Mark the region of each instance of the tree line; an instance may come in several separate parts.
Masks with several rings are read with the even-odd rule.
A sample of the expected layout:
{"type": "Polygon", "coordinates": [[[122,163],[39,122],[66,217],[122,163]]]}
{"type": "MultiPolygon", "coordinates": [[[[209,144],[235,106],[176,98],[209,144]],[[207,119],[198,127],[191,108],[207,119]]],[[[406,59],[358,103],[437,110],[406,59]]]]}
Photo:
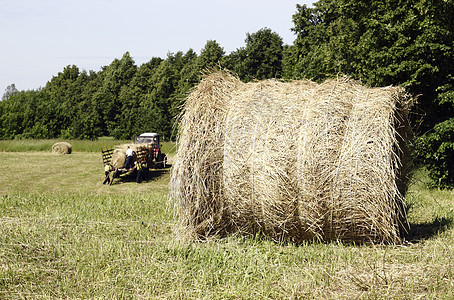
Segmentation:
{"type": "Polygon", "coordinates": [[[43,89],[27,91],[17,91],[14,84],[8,87],[0,104],[0,139],[41,138],[92,139],[102,136],[112,136],[119,139],[129,139],[138,133],[151,131],[160,133],[165,139],[173,139],[175,117],[180,113],[185,97],[198,82],[205,71],[217,67],[229,68],[247,80],[281,77],[283,44],[282,38],[267,27],[252,34],[247,34],[246,46],[226,55],[222,47],[214,40],[209,40],[199,54],[190,49],[186,52],[169,53],[165,59],[155,57],[138,67],[128,51],[119,59],[115,59],[110,65],[102,67],[100,72],[81,70],[75,65],[67,66],[47,83],[43,89]]]}
{"type": "Polygon", "coordinates": [[[246,34],[245,45],[227,55],[223,49],[215,40],[209,40],[199,54],[190,49],[186,52],[169,53],[166,58],[154,58],[138,67],[128,52],[97,72],[81,70],[75,65],[68,66],[49,81],[43,89],[27,91],[16,91],[14,85],[8,87],[0,104],[0,139],[29,138],[65,138],[94,139],[100,136],[112,136],[123,139],[132,138],[135,134],[146,131],[158,132],[166,139],[174,139],[174,118],[179,114],[186,95],[199,81],[203,72],[209,68],[222,67],[235,72],[243,82],[277,77],[286,80],[305,78],[320,81],[340,73],[348,75],[370,86],[400,85],[417,98],[417,104],[412,108],[411,119],[416,136],[413,144],[416,162],[427,165],[434,183],[439,186],[454,186],[454,53],[453,49],[454,31],[454,2],[446,0],[384,0],[378,1],[340,0],[319,0],[311,7],[296,4],[296,10],[292,17],[295,40],[292,45],[284,45],[281,37],[269,28],[246,34]]]}

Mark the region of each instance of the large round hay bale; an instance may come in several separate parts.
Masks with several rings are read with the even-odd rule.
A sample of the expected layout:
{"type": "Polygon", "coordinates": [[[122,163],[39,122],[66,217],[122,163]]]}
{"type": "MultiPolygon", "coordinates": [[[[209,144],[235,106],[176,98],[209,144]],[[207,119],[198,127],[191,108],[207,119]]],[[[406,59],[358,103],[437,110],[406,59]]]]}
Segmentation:
{"type": "Polygon", "coordinates": [[[70,143],[64,142],[56,142],[52,147],[52,153],[57,154],[71,154],[72,150],[72,147],[70,143]]]}
{"type": "Polygon", "coordinates": [[[225,138],[223,164],[223,180],[225,195],[231,222],[235,224],[237,230],[248,233],[263,232],[275,239],[280,239],[284,236],[289,235],[296,239],[309,238],[307,232],[301,230],[300,220],[296,217],[298,192],[296,171],[298,152],[295,141],[299,134],[300,120],[304,110],[304,95],[307,89],[315,84],[308,81],[301,81],[294,85],[290,85],[272,80],[248,84],[246,89],[233,96],[226,119],[225,138]]]}
{"type": "Polygon", "coordinates": [[[228,73],[220,72],[214,73],[203,80],[187,98],[185,107],[180,120],[180,133],[178,139],[178,143],[181,150],[177,153],[172,172],[172,187],[171,191],[173,198],[178,199],[175,207],[177,212],[182,236],[187,234],[192,237],[209,235],[214,233],[223,234],[230,231],[230,222],[226,215],[227,205],[222,187],[225,121],[230,99],[237,89],[242,86],[240,80],[228,73]]]}
{"type": "Polygon", "coordinates": [[[206,77],[189,96],[180,122],[179,149],[172,172],[171,187],[180,229],[193,237],[232,233],[263,234],[277,241],[334,240],[365,242],[400,243],[400,229],[405,221],[403,192],[405,188],[405,152],[408,129],[408,100],[400,87],[367,88],[347,78],[340,78],[319,84],[307,81],[280,82],[273,80],[244,84],[230,74],[219,72],[206,77]]]}

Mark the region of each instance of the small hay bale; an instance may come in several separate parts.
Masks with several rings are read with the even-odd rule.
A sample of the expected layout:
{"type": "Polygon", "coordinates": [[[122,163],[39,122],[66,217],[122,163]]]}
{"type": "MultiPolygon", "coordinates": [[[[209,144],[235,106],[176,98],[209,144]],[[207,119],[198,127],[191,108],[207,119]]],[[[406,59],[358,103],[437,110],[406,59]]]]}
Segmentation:
{"type": "Polygon", "coordinates": [[[144,145],[140,144],[124,144],[115,146],[112,157],[111,163],[114,168],[123,168],[125,164],[126,158],[126,151],[128,147],[129,146],[134,152],[134,160],[136,159],[137,155],[137,153],[140,147],[144,147],[144,145]]]}
{"type": "Polygon", "coordinates": [[[126,156],[125,150],[119,149],[120,148],[115,148],[112,154],[112,156],[111,163],[114,168],[123,168],[125,164],[126,156]]]}
{"type": "Polygon", "coordinates": [[[215,234],[224,235],[233,233],[250,234],[261,233],[276,241],[337,240],[352,242],[397,243],[401,241],[400,231],[406,222],[404,206],[406,141],[409,133],[408,112],[410,102],[401,87],[367,88],[348,78],[340,78],[319,84],[308,81],[283,82],[272,80],[244,84],[227,72],[218,72],[205,77],[189,96],[180,122],[179,147],[171,175],[171,195],[174,200],[180,231],[192,238],[200,238],[215,234]]]}
{"type": "Polygon", "coordinates": [[[71,154],[72,150],[72,145],[66,142],[56,142],[52,147],[52,153],[57,154],[71,154]]]}

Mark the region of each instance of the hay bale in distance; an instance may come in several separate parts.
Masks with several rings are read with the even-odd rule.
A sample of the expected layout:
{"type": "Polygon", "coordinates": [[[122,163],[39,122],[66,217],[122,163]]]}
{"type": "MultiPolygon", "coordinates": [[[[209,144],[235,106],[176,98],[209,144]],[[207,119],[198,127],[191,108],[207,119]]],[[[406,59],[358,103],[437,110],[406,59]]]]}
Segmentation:
{"type": "Polygon", "coordinates": [[[66,142],[56,142],[52,147],[52,153],[57,154],[71,154],[72,150],[72,147],[70,143],[66,142]]]}
{"type": "Polygon", "coordinates": [[[401,87],[367,88],[347,78],[340,78],[319,84],[308,81],[283,82],[272,80],[245,84],[226,72],[218,72],[205,77],[189,96],[180,123],[179,148],[172,171],[171,190],[181,231],[194,238],[218,234],[240,233],[251,234],[261,233],[277,241],[338,240],[355,242],[399,243],[402,224],[406,222],[404,213],[405,143],[409,130],[407,118],[410,103],[401,87]]]}

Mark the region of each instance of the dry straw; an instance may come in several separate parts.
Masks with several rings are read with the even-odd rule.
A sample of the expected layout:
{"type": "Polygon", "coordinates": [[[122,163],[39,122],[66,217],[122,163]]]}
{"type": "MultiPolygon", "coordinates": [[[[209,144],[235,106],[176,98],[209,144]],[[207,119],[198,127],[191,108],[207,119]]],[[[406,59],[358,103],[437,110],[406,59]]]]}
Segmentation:
{"type": "Polygon", "coordinates": [[[251,234],[261,233],[277,241],[338,240],[353,242],[399,243],[401,230],[406,223],[403,194],[405,190],[405,143],[409,134],[407,117],[409,101],[401,87],[367,88],[347,78],[340,78],[319,84],[308,81],[283,82],[272,80],[245,84],[227,72],[216,72],[203,79],[189,96],[180,122],[179,149],[172,172],[171,189],[181,232],[191,238],[201,238],[216,234],[223,235],[232,233],[251,234]]]}
{"type": "Polygon", "coordinates": [[[176,210],[179,217],[181,233],[190,237],[204,236],[212,234],[224,234],[231,231],[227,210],[227,205],[222,186],[223,182],[223,171],[225,124],[225,120],[231,97],[243,84],[229,73],[218,72],[206,77],[195,89],[188,98],[181,118],[179,140],[179,150],[173,167],[171,183],[172,187],[171,191],[177,201],[176,210]]]}
{"type": "Polygon", "coordinates": [[[116,147],[113,152],[112,155],[111,163],[114,168],[123,168],[125,164],[126,158],[126,149],[122,149],[121,147],[116,147]]]}
{"type": "Polygon", "coordinates": [[[57,154],[71,154],[72,150],[72,145],[66,142],[56,142],[52,147],[52,153],[57,154]]]}
{"type": "Polygon", "coordinates": [[[123,168],[125,164],[126,158],[126,151],[128,147],[129,146],[133,151],[133,155],[135,161],[139,152],[144,151],[149,153],[150,154],[147,158],[147,163],[151,166],[153,161],[153,157],[151,155],[152,151],[151,148],[151,144],[123,144],[115,146],[114,150],[112,154],[112,158],[111,163],[114,168],[123,168]]]}

